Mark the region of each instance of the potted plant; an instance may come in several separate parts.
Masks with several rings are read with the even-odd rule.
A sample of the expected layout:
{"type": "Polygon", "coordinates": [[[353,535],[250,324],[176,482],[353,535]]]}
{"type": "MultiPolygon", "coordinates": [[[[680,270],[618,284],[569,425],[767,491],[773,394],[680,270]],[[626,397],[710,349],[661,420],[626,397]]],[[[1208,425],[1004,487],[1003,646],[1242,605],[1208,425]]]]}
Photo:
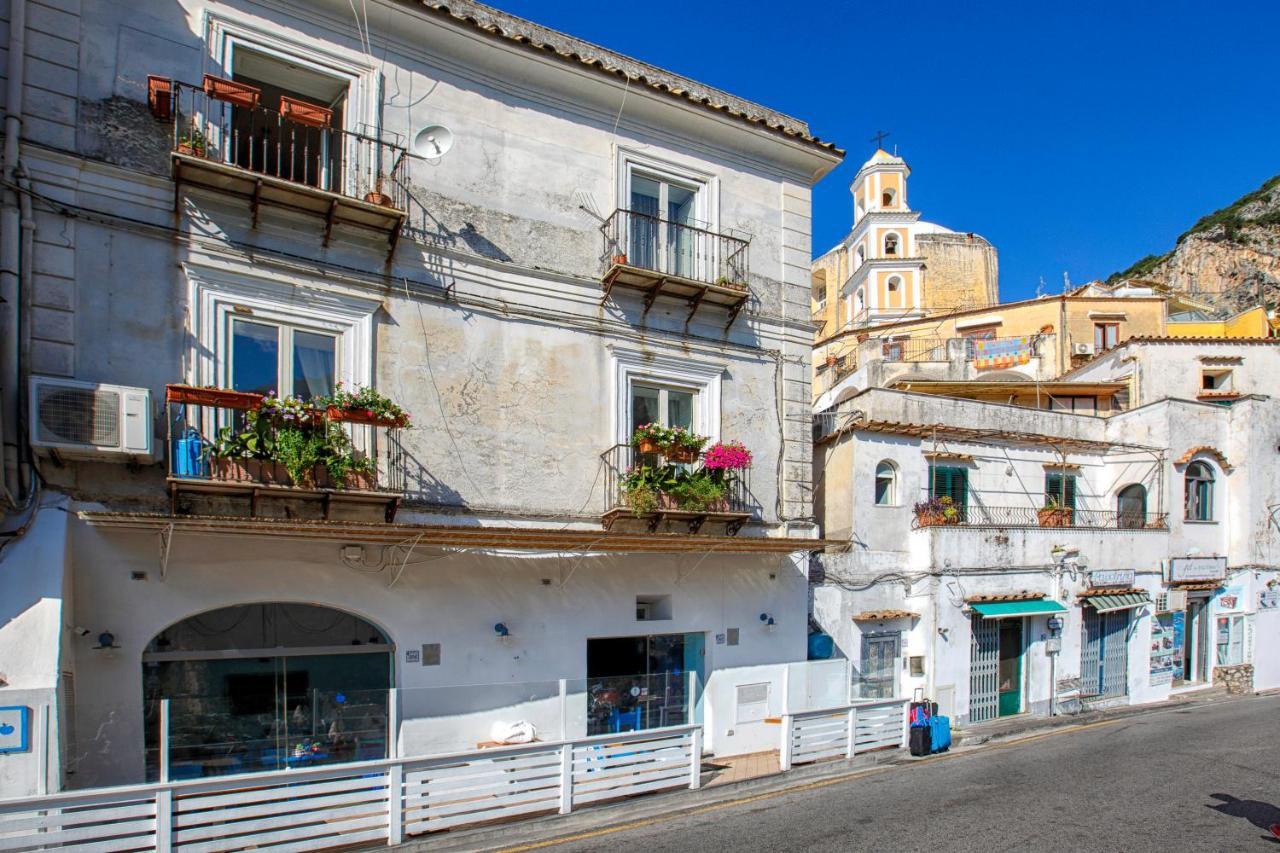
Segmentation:
{"type": "Polygon", "coordinates": [[[677,477],[675,484],[670,488],[669,493],[676,503],[678,509],[696,512],[723,512],[727,510],[727,485],[724,481],[713,476],[711,471],[703,469],[691,472],[682,472],[677,477]]]}
{"type": "Polygon", "coordinates": [[[670,430],[656,423],[650,423],[637,428],[633,434],[631,444],[639,454],[661,454],[669,442],[670,430]]]}
{"type": "Polygon", "coordinates": [[[346,388],[343,382],[338,382],[333,396],[316,400],[318,405],[323,404],[327,417],[331,420],[359,423],[396,428],[405,428],[411,425],[411,416],[392,400],[371,387],[358,386],[353,390],[346,388]]]}
{"type": "Polygon", "coordinates": [[[712,477],[722,482],[728,482],[740,472],[750,467],[752,463],[752,453],[740,442],[720,442],[707,449],[703,455],[703,469],[709,472],[712,477]]]}
{"type": "Polygon", "coordinates": [[[615,266],[624,265],[628,264],[628,258],[625,252],[616,251],[611,256],[611,264],[615,266]]]}
{"type": "Polygon", "coordinates": [[[332,118],[332,110],[326,107],[288,96],[280,96],[280,113],[283,118],[292,122],[318,128],[329,128],[332,118]]]}
{"type": "Polygon", "coordinates": [[[213,99],[222,101],[246,108],[253,108],[258,105],[261,93],[259,88],[241,82],[218,77],[214,75],[206,73],[203,79],[203,87],[206,94],[213,99]]]}
{"type": "Polygon", "coordinates": [[[206,141],[204,135],[193,125],[180,135],[177,142],[177,152],[189,156],[204,157],[206,150],[206,141]]]}
{"type": "Polygon", "coordinates": [[[914,504],[913,509],[917,527],[926,527],[958,524],[960,520],[960,513],[959,508],[949,496],[932,497],[927,500],[914,504]]]}
{"type": "Polygon", "coordinates": [[[839,357],[833,354],[828,354],[825,358],[826,365],[829,369],[833,368],[837,365],[839,361],[839,357]]]}
{"type": "Polygon", "coordinates": [[[674,504],[669,493],[675,486],[677,476],[674,468],[669,465],[654,465],[640,464],[632,467],[622,478],[621,485],[623,501],[632,511],[634,515],[641,516],[652,512],[659,508],[673,508],[674,504]]]}
{"type": "Polygon", "coordinates": [[[201,387],[180,384],[166,385],[166,402],[197,405],[239,410],[253,410],[259,407],[264,397],[260,394],[252,392],[243,392],[209,386],[201,387]]]}
{"type": "Polygon", "coordinates": [[[662,451],[669,461],[679,463],[691,463],[696,461],[709,437],[697,435],[681,427],[675,427],[668,430],[666,440],[662,447],[662,451]]]}
{"type": "Polygon", "coordinates": [[[1038,522],[1041,527],[1066,527],[1072,525],[1073,509],[1061,505],[1056,498],[1049,496],[1046,500],[1045,506],[1037,512],[1038,522]]]}
{"type": "Polygon", "coordinates": [[[374,204],[386,207],[393,207],[394,204],[390,196],[384,193],[382,189],[385,176],[379,174],[375,181],[375,189],[365,194],[363,200],[367,203],[374,204]]]}

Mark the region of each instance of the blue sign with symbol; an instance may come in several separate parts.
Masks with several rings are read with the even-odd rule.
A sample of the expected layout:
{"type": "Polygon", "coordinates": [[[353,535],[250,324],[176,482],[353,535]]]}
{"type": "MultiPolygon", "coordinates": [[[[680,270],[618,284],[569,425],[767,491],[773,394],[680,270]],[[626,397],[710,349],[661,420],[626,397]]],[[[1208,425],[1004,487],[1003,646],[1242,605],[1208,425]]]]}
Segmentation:
{"type": "Polygon", "coordinates": [[[25,752],[29,750],[30,708],[25,706],[0,707],[0,753],[8,753],[25,752]]]}

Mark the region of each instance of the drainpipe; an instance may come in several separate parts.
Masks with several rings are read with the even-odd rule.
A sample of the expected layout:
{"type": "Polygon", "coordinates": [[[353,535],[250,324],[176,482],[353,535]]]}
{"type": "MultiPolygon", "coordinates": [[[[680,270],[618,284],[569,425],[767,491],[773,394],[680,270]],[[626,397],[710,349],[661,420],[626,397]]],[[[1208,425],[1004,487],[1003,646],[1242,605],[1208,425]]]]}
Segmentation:
{"type": "Polygon", "coordinates": [[[3,494],[11,506],[17,506],[15,496],[20,490],[18,463],[18,437],[20,433],[17,422],[19,391],[19,315],[21,310],[19,272],[23,263],[22,250],[23,234],[16,180],[22,124],[25,47],[25,0],[11,0],[10,4],[6,102],[3,157],[3,202],[0,206],[0,298],[3,302],[3,323],[0,327],[0,445],[3,449],[3,494]]]}

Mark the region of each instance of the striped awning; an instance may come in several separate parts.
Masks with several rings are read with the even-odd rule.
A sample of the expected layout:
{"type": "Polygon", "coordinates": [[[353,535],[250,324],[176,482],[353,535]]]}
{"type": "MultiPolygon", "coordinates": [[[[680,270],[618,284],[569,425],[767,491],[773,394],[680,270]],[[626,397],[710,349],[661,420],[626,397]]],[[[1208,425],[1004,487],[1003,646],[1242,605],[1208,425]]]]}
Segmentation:
{"type": "Polygon", "coordinates": [[[1097,612],[1102,613],[1125,610],[1136,608],[1150,603],[1150,597],[1144,592],[1127,592],[1118,594],[1092,596],[1085,598],[1085,602],[1097,612]]]}

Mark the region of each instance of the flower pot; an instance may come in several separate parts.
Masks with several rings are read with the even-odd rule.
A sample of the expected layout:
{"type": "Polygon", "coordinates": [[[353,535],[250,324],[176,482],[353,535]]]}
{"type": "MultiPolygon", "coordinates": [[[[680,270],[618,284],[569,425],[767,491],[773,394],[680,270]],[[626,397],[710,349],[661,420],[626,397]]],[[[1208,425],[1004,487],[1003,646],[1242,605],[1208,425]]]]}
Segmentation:
{"type": "Polygon", "coordinates": [[[203,82],[204,92],[211,98],[246,108],[253,108],[257,106],[262,92],[259,88],[236,81],[217,77],[211,74],[205,74],[203,82]]]}
{"type": "Polygon", "coordinates": [[[638,441],[635,445],[636,451],[641,454],[654,454],[662,452],[662,448],[655,440],[644,438],[638,441]]]}
{"type": "Polygon", "coordinates": [[[166,401],[172,403],[199,405],[238,410],[256,410],[260,405],[264,395],[250,392],[240,392],[227,389],[213,388],[203,388],[185,385],[167,385],[166,390],[166,401]]]}
{"type": "Polygon", "coordinates": [[[377,481],[376,472],[359,472],[353,471],[348,473],[344,484],[344,488],[356,491],[377,491],[377,481]]]}
{"type": "Polygon", "coordinates": [[[611,256],[611,261],[612,265],[626,265],[628,262],[628,256],[624,253],[618,253],[611,256]]]}
{"type": "Polygon", "coordinates": [[[332,109],[287,96],[281,96],[280,103],[280,112],[283,118],[292,122],[319,128],[329,128],[332,117],[332,109]]]}
{"type": "Polygon", "coordinates": [[[827,368],[834,368],[839,362],[839,357],[832,355],[828,355],[825,361],[827,368]]]}
{"type": "Polygon", "coordinates": [[[279,463],[270,460],[248,459],[243,461],[244,466],[249,475],[251,480],[267,485],[290,486],[294,485],[286,467],[279,463]]]}
{"type": "Polygon", "coordinates": [[[205,148],[201,147],[197,147],[187,144],[179,143],[176,148],[177,152],[187,156],[204,157],[205,148]]]}
{"type": "Polygon", "coordinates": [[[1069,508],[1055,508],[1047,507],[1039,510],[1037,514],[1039,525],[1042,527],[1058,528],[1072,526],[1073,509],[1069,508]]]}
{"type": "Polygon", "coordinates": [[[408,422],[408,416],[403,414],[395,418],[387,417],[380,417],[371,410],[365,409],[342,408],[335,406],[329,406],[326,411],[326,417],[330,420],[335,421],[366,424],[394,428],[398,428],[406,426],[408,422]]]}
{"type": "Polygon", "coordinates": [[[917,527],[924,527],[939,526],[945,524],[946,520],[944,514],[940,512],[924,512],[916,514],[917,527]]]}
{"type": "Polygon", "coordinates": [[[384,193],[377,191],[366,193],[363,199],[366,203],[387,207],[393,207],[394,205],[390,196],[384,193]]]}
{"type": "Polygon", "coordinates": [[[209,468],[211,479],[228,482],[247,482],[255,479],[252,475],[246,463],[257,461],[214,456],[209,458],[209,468]]]}
{"type": "Polygon", "coordinates": [[[153,115],[157,120],[165,122],[172,120],[173,114],[173,84],[171,79],[156,75],[148,75],[148,105],[153,115]]]}
{"type": "Polygon", "coordinates": [[[691,463],[696,461],[700,455],[700,451],[690,448],[676,447],[665,449],[665,456],[669,461],[677,463],[691,463]]]}

